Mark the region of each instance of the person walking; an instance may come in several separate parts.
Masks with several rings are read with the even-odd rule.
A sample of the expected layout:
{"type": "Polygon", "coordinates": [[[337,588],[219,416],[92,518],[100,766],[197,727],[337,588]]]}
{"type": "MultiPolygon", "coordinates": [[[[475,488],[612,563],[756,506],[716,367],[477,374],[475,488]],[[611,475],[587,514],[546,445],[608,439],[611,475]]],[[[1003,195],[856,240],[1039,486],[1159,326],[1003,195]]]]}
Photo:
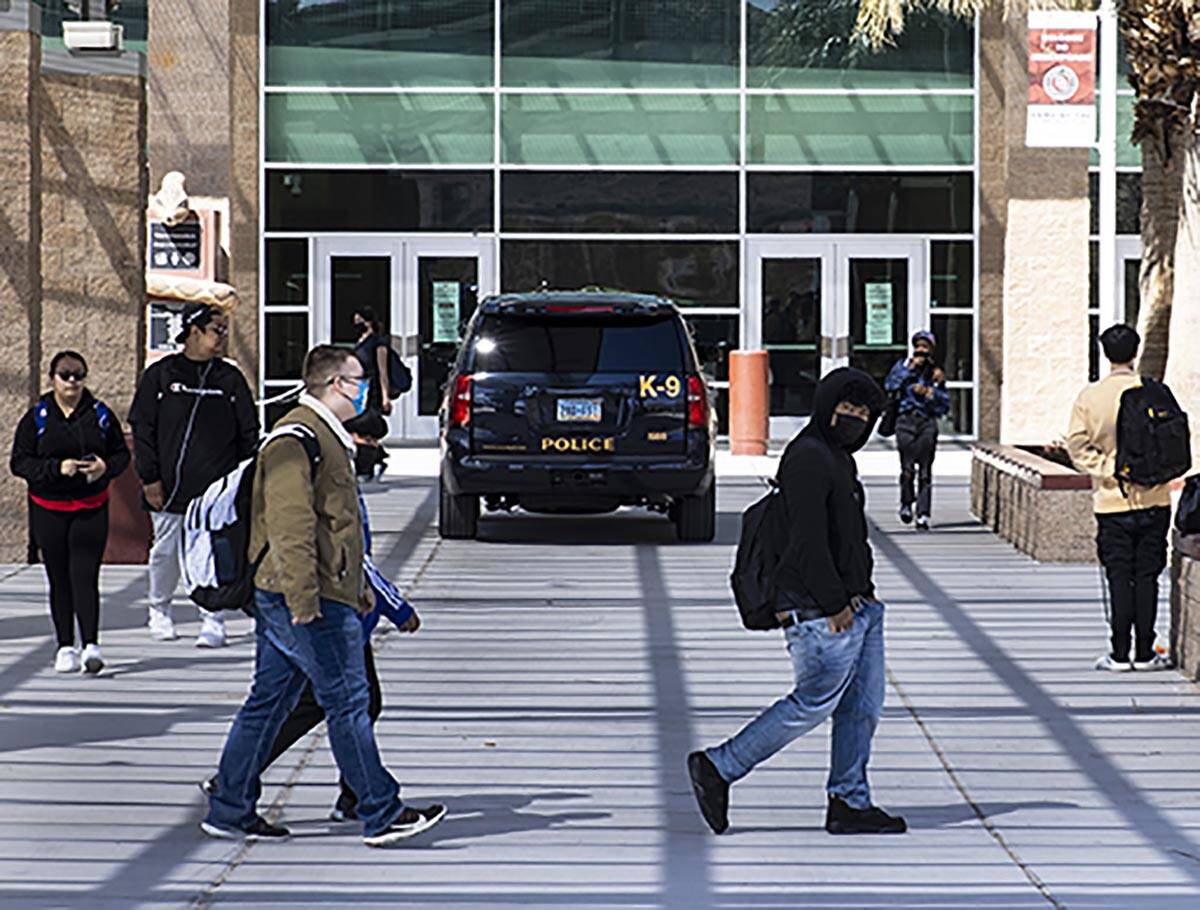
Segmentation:
{"type": "Polygon", "coordinates": [[[370,383],[366,412],[347,428],[370,439],[358,445],[356,475],[362,478],[379,477],[386,466],[387,454],[380,441],[387,433],[387,422],[383,419],[393,412],[388,366],[390,341],[372,308],[365,306],[356,310],[353,315],[354,328],[360,333],[354,350],[370,383]]]}
{"type": "Polygon", "coordinates": [[[445,806],[411,807],[401,802],[399,786],[382,764],[369,715],[369,687],[363,656],[363,627],[358,615],[372,611],[375,601],[364,572],[365,543],[353,470],[354,443],[342,423],[365,410],[369,385],[361,365],[351,351],[323,344],[308,352],[302,369],[306,392],[278,425],[301,424],[314,433],[320,445],[320,460],[313,466],[302,444],[288,436],[277,439],[259,453],[253,483],[249,553],[265,553],[255,578],[256,654],[252,688],[232,725],[218,766],[218,781],[201,828],[209,836],[226,839],[287,837],[287,828],[266,822],[255,810],[261,790],[259,777],[283,724],[308,681],[326,718],[331,747],[340,772],[357,799],[356,812],[363,823],[364,844],[385,848],[428,829],[445,817],[445,806]]]}
{"type": "MultiPolygon", "coordinates": [[[[184,350],[158,360],[146,369],[138,384],[129,415],[133,431],[135,463],[143,488],[143,497],[153,522],[153,543],[149,559],[150,580],[148,626],[151,637],[159,641],[178,639],[172,615],[172,600],[180,579],[182,523],[189,501],[257,450],[260,426],[253,396],[241,370],[223,359],[228,343],[228,320],[219,309],[203,304],[190,304],[184,309],[182,327],[176,339],[184,350]]],[[[221,615],[198,608],[202,626],[195,645],[213,648],[226,644],[225,624],[221,615]]]]}
{"type": "Polygon", "coordinates": [[[1093,503],[1097,524],[1097,548],[1111,596],[1110,649],[1095,662],[1096,669],[1114,672],[1163,670],[1171,668],[1170,658],[1155,651],[1159,578],[1166,565],[1171,499],[1168,484],[1147,487],[1131,484],[1120,485],[1116,478],[1118,416],[1123,393],[1143,383],[1133,369],[1141,339],[1133,328],[1118,323],[1101,334],[1099,340],[1110,367],[1109,375],[1087,386],[1074,402],[1066,444],[1073,465],[1093,477],[1093,503]],[[1132,638],[1136,629],[1136,650],[1132,638]]]}
{"type": "Polygon", "coordinates": [[[901,463],[900,486],[901,503],[898,517],[906,524],[913,523],[915,506],[915,528],[920,531],[930,531],[932,499],[932,468],[938,440],[938,419],[950,411],[950,398],[945,386],[945,373],[935,364],[936,338],[931,331],[921,330],[912,337],[913,354],[909,357],[898,360],[885,379],[885,390],[896,398],[897,415],[895,433],[901,463]]]}
{"type": "Polygon", "coordinates": [[[883,407],[883,393],[867,373],[842,367],[824,377],[815,391],[812,421],[788,445],[780,461],[777,478],[792,535],[775,578],[778,600],[776,617],[783,631],[796,678],[793,692],[769,707],[728,741],[688,756],[687,766],[700,811],[707,824],[719,835],[728,829],[729,786],[797,738],[833,717],[832,744],[825,829],[831,834],[885,834],[906,832],[906,821],[872,805],[867,773],[872,739],[881,714],[885,687],[884,648],[884,606],[876,597],[872,579],[873,559],[867,536],[864,495],[852,453],[865,444],[883,407]]]}
{"type": "Polygon", "coordinates": [[[83,355],[70,350],[57,353],[50,362],[51,391],[42,396],[17,423],[9,469],[28,484],[31,532],[48,576],[50,592],[50,611],[57,642],[55,671],[99,673],[104,664],[99,645],[99,573],[108,533],[108,484],[128,467],[130,457],[119,420],[86,386],[87,365],[83,355]],[[76,623],[83,654],[74,646],[76,623]]]}

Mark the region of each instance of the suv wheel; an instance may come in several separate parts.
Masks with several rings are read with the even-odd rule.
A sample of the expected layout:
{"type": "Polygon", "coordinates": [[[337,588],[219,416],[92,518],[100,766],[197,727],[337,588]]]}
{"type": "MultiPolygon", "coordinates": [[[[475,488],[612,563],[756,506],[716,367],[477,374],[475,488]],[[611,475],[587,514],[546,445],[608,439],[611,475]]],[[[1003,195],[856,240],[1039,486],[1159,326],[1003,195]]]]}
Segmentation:
{"type": "Polygon", "coordinates": [[[677,537],[680,541],[691,542],[711,542],[715,536],[716,512],[715,479],[706,492],[700,495],[683,497],[676,502],[673,511],[677,537]]]}
{"type": "Polygon", "coordinates": [[[439,535],[444,539],[472,539],[476,538],[480,506],[478,495],[453,495],[447,491],[444,481],[439,479],[439,535]]]}

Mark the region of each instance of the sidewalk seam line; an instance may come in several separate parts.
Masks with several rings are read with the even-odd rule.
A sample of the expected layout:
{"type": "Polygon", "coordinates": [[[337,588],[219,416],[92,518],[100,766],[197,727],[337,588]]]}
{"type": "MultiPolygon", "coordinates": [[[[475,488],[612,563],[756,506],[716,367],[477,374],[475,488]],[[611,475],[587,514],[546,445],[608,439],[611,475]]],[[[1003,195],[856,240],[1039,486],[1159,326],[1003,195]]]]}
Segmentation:
{"type": "Polygon", "coordinates": [[[1007,841],[998,828],[983,809],[972,797],[951,763],[948,757],[920,715],[892,669],[888,667],[886,671],[888,680],[897,694],[903,706],[916,724],[956,790],[971,809],[985,830],[1048,903],[1058,910],[1067,910],[1067,906],[1057,899],[1047,885],[1007,841]]]}

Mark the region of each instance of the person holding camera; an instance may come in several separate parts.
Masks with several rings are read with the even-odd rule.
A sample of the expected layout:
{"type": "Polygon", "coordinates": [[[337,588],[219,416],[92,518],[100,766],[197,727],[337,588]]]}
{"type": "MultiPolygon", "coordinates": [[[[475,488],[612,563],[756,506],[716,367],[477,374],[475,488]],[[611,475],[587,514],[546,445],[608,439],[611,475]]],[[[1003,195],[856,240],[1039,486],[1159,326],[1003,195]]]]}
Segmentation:
{"type": "Polygon", "coordinates": [[[950,398],[945,386],[945,373],[935,361],[936,338],[932,332],[923,329],[912,336],[912,356],[901,359],[893,366],[884,383],[886,391],[895,398],[897,411],[895,434],[901,462],[900,488],[901,502],[899,517],[904,524],[913,523],[915,506],[916,530],[930,531],[932,496],[932,465],[935,457],[938,437],[938,419],[950,411],[950,398]]]}
{"type": "Polygon", "coordinates": [[[130,457],[119,420],[105,404],[94,397],[85,385],[87,366],[83,356],[73,351],[61,351],[52,358],[49,372],[53,388],[31,407],[17,424],[10,460],[11,473],[27,481],[32,535],[45,567],[50,587],[50,608],[58,646],[54,665],[57,672],[99,673],[104,666],[98,643],[99,621],[99,573],[108,534],[108,484],[129,466],[130,457]],[[75,647],[75,625],[78,624],[82,653],[75,647]]]}

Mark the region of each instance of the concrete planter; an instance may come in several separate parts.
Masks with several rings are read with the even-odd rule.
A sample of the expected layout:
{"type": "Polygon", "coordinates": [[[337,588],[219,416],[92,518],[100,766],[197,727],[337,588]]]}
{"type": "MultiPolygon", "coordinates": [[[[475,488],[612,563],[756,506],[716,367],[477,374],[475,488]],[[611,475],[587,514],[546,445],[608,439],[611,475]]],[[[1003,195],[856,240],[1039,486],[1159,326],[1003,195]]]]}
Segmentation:
{"type": "Polygon", "coordinates": [[[1181,535],[1177,531],[1173,533],[1173,543],[1170,568],[1171,586],[1171,647],[1180,672],[1192,681],[1200,681],[1200,535],[1181,535]]]}
{"type": "Polygon", "coordinates": [[[991,444],[979,444],[973,447],[971,486],[971,509],[976,518],[1021,551],[1042,562],[1061,563],[1096,563],[1096,526],[1093,510],[1091,477],[1023,448],[991,444]]]}

